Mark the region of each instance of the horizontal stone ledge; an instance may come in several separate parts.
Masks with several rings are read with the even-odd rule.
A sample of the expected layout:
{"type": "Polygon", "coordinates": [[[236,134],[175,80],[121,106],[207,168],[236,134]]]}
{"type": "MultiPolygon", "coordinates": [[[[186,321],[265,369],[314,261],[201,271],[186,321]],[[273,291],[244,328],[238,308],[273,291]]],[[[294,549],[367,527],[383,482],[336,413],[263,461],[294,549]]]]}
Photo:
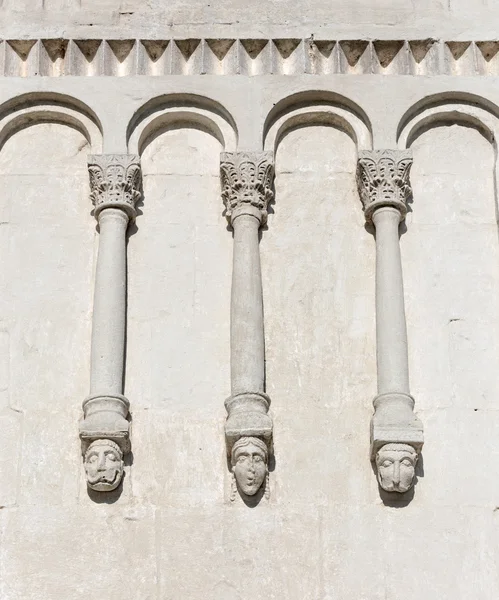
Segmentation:
{"type": "Polygon", "coordinates": [[[483,76],[499,76],[499,41],[445,41],[432,39],[418,40],[321,40],[312,38],[250,39],[193,39],[156,40],[136,39],[29,39],[0,41],[0,75],[12,77],[49,76],[129,76],[140,75],[151,76],[174,75],[291,75],[368,74],[434,76],[438,75],[483,76]]]}

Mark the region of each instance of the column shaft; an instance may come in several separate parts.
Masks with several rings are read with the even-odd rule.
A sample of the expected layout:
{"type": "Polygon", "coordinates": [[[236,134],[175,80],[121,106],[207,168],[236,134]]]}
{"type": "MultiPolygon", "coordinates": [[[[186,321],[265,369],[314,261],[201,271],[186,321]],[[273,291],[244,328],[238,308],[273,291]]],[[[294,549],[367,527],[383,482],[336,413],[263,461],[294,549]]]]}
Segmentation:
{"type": "Polygon", "coordinates": [[[372,219],[376,229],[376,321],[378,394],[394,392],[409,394],[409,384],[406,323],[405,313],[402,269],[398,229],[400,221],[400,213],[398,209],[391,207],[385,207],[375,210],[372,219]]]}
{"type": "Polygon", "coordinates": [[[92,337],[91,360],[91,377],[90,394],[121,394],[123,390],[123,368],[125,344],[126,302],[126,231],[129,219],[125,212],[116,208],[106,208],[99,213],[100,237],[95,282],[92,337]]]}
{"type": "Polygon", "coordinates": [[[249,392],[263,392],[265,369],[263,305],[259,242],[260,219],[248,214],[242,214],[233,220],[234,237],[231,303],[231,391],[233,395],[249,392]]]}

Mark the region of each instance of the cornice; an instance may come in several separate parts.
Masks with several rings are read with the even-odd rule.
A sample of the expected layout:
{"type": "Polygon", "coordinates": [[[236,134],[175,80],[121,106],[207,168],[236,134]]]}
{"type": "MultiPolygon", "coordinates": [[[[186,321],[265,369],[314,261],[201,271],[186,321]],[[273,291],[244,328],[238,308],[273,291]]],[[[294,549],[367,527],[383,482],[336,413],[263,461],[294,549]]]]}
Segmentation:
{"type": "Polygon", "coordinates": [[[311,38],[248,39],[166,39],[162,40],[128,39],[39,39],[5,40],[0,42],[0,76],[17,77],[44,76],[129,76],[140,75],[153,76],[176,75],[295,75],[370,74],[427,76],[449,75],[470,76],[499,76],[499,41],[446,41],[430,39],[420,40],[323,40],[311,38]]]}

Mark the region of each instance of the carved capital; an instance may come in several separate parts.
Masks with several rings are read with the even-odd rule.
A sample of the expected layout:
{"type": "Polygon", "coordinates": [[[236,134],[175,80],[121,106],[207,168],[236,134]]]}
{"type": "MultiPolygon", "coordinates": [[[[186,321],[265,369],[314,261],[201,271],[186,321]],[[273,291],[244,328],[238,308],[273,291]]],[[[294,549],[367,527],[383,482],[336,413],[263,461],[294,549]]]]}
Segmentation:
{"type": "Polygon", "coordinates": [[[407,200],[412,192],[409,179],[409,175],[413,160],[411,150],[375,150],[373,151],[361,151],[359,154],[357,176],[359,191],[367,221],[371,221],[373,213],[380,207],[390,206],[400,210],[401,220],[405,217],[407,210],[407,200]]]}
{"type": "Polygon", "coordinates": [[[89,155],[88,164],[91,191],[90,195],[95,208],[95,216],[98,220],[99,213],[106,208],[117,208],[125,211],[132,221],[135,217],[135,205],[140,197],[141,173],[139,156],[133,155],[102,154],[104,155],[89,155]]]}
{"type": "Polygon", "coordinates": [[[222,153],[220,167],[222,187],[222,196],[226,209],[226,215],[230,222],[234,221],[236,217],[242,214],[250,214],[260,219],[262,224],[266,222],[268,204],[273,198],[274,165],[272,152],[236,152],[234,153],[222,153]]]}

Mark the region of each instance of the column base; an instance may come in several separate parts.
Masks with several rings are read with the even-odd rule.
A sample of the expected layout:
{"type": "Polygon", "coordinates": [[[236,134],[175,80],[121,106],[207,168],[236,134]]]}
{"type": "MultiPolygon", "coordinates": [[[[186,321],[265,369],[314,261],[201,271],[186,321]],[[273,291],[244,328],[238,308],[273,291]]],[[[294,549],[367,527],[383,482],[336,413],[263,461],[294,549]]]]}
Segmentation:
{"type": "Polygon", "coordinates": [[[371,420],[371,444],[370,448],[371,460],[374,460],[379,449],[386,444],[404,444],[412,446],[419,455],[424,442],[423,424],[413,411],[414,405],[414,399],[409,394],[401,393],[389,393],[378,395],[373,402],[375,410],[371,420]]]}
{"type": "Polygon", "coordinates": [[[225,434],[228,454],[230,454],[233,446],[236,441],[242,437],[253,437],[260,438],[265,441],[270,451],[272,441],[273,425],[272,419],[268,413],[270,402],[269,396],[262,392],[255,393],[244,393],[229,397],[225,402],[228,415],[225,425],[225,434]]]}
{"type": "Polygon", "coordinates": [[[95,395],[87,397],[83,402],[84,420],[80,422],[79,428],[80,432],[80,438],[82,442],[82,453],[84,454],[93,441],[105,439],[110,440],[116,443],[124,454],[130,450],[130,443],[129,438],[130,428],[130,424],[127,419],[129,408],[129,402],[125,396],[116,394],[114,395],[95,395]]]}

